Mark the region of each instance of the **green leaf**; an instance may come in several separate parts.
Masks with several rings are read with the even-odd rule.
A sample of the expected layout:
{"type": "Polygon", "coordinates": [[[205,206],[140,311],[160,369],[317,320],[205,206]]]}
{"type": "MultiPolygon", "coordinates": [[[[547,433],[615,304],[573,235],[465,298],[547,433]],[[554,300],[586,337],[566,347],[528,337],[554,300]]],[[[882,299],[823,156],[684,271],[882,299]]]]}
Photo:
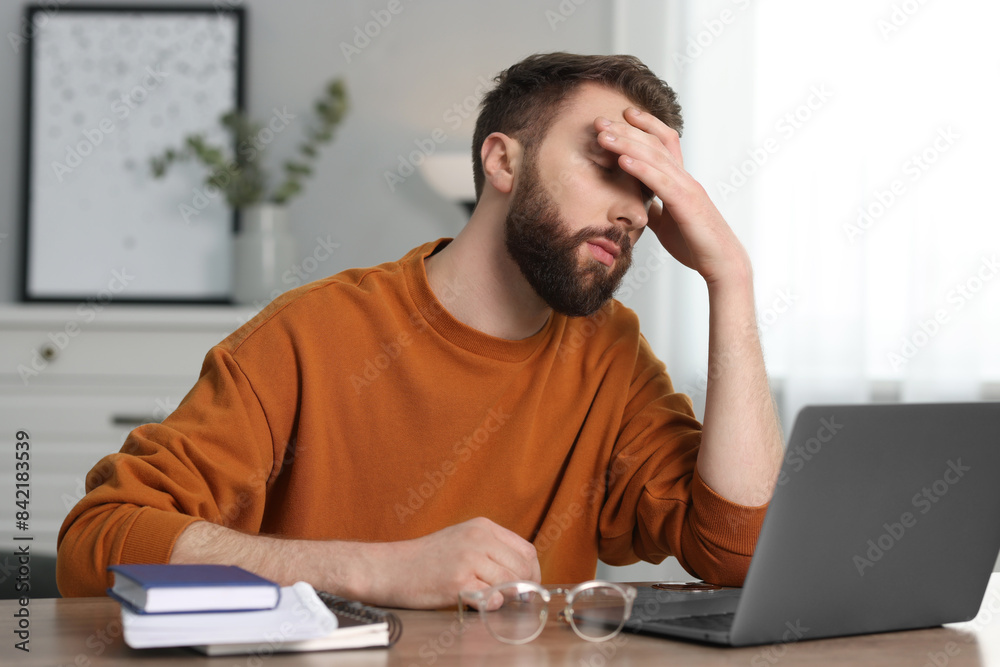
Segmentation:
{"type": "MultiPolygon", "coordinates": [[[[243,207],[265,200],[268,179],[262,165],[265,146],[259,145],[256,139],[262,127],[249,119],[243,111],[232,110],[220,115],[220,123],[230,139],[221,146],[209,144],[201,134],[193,134],[184,138],[180,148],[168,148],[161,155],[150,157],[150,167],[155,178],[163,177],[174,162],[194,159],[208,170],[205,181],[224,190],[227,203],[234,207],[243,207]],[[248,154],[242,147],[252,147],[252,154],[248,154]],[[230,153],[234,145],[238,147],[234,155],[230,153]]],[[[334,132],[349,108],[346,84],[340,77],[327,82],[322,93],[314,102],[314,117],[312,127],[307,126],[305,140],[298,146],[299,158],[287,161],[283,164],[285,179],[273,192],[269,199],[283,204],[303,190],[302,180],[313,175],[311,163],[318,158],[320,146],[333,140],[334,132]]]]}
{"type": "Polygon", "coordinates": [[[287,161],[284,164],[286,171],[292,174],[297,174],[308,175],[312,173],[311,168],[306,164],[297,162],[287,161]]]}

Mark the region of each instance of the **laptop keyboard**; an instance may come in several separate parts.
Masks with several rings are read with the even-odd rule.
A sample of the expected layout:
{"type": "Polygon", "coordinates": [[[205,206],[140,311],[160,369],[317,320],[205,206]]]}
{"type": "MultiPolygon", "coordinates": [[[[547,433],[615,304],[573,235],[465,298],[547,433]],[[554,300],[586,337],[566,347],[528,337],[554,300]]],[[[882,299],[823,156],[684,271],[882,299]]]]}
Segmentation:
{"type": "Polygon", "coordinates": [[[670,618],[661,620],[667,624],[688,628],[718,631],[729,631],[732,626],[734,618],[734,613],[718,613],[716,614],[709,614],[670,618]]]}

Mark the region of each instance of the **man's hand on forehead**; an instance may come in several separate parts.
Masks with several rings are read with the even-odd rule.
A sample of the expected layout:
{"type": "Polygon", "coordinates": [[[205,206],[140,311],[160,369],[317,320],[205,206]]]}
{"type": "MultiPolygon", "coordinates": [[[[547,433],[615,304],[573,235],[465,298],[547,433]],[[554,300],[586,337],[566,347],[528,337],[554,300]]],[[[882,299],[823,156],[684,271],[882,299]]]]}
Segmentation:
{"type": "Polygon", "coordinates": [[[624,114],[625,121],[614,121],[604,117],[597,117],[594,122],[599,147],[615,154],[622,169],[636,177],[660,197],[660,191],[669,185],[668,177],[676,171],[683,172],[683,158],[681,152],[678,133],[654,116],[630,107],[624,114]]]}
{"type": "Polygon", "coordinates": [[[598,144],[604,149],[617,155],[617,162],[621,169],[636,178],[662,201],[662,206],[655,202],[650,206],[648,226],[657,236],[662,245],[680,262],[697,271],[710,283],[744,275],[749,272],[749,259],[744,249],[702,186],[684,170],[679,134],[653,115],[630,106],[623,114],[624,120],[614,120],[599,116],[594,122],[598,144]]]}

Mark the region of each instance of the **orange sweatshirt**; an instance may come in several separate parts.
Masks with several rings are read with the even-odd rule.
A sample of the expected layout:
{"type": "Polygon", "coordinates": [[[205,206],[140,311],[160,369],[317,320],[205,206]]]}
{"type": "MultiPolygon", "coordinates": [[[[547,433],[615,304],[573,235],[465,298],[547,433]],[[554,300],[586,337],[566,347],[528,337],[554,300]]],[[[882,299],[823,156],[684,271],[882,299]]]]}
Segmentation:
{"type": "Polygon", "coordinates": [[[87,494],[67,516],[59,535],[58,584],[64,595],[101,595],[110,584],[109,563],[167,563],[176,537],[198,517],[248,533],[321,540],[392,541],[417,537],[481,515],[535,543],[544,583],[569,583],[593,578],[598,558],[614,566],[675,555],[687,570],[709,581],[741,585],[766,507],[747,508],[730,502],[709,489],[694,470],[701,432],[688,397],[675,393],[663,366],[640,334],[635,314],[614,300],[589,319],[553,315],[539,333],[518,342],[492,337],[464,325],[449,314],[446,303],[463,289],[455,284],[438,300],[428,286],[423,260],[447,239],[415,248],[399,261],[341,273],[285,293],[207,354],[198,382],[165,422],[135,428],[119,453],[103,458],[87,476],[87,494]]]}

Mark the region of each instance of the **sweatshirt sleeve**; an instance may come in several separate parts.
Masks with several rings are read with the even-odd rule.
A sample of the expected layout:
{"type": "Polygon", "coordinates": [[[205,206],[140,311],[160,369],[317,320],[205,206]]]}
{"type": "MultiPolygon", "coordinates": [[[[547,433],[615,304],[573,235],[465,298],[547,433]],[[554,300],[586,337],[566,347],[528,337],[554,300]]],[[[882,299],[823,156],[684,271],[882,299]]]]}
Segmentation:
{"type": "Polygon", "coordinates": [[[266,416],[247,378],[226,348],[217,345],[206,357],[199,380],[174,412],[160,424],[147,424],[137,428],[128,436],[120,452],[105,457],[89,472],[86,482],[87,493],[68,514],[59,533],[56,583],[64,596],[101,596],[112,582],[106,566],[123,563],[167,563],[178,535],[190,524],[200,519],[251,532],[259,531],[267,485],[274,467],[275,455],[266,416]]]}
{"type": "Polygon", "coordinates": [[[709,582],[732,586],[742,586],[767,506],[750,507],[731,502],[708,487],[698,474],[696,466],[702,431],[688,396],[675,392],[664,365],[653,354],[645,338],[640,337],[632,383],[609,470],[606,498],[600,517],[600,558],[611,565],[626,565],[640,559],[657,564],[672,554],[687,571],[709,582]]]}

